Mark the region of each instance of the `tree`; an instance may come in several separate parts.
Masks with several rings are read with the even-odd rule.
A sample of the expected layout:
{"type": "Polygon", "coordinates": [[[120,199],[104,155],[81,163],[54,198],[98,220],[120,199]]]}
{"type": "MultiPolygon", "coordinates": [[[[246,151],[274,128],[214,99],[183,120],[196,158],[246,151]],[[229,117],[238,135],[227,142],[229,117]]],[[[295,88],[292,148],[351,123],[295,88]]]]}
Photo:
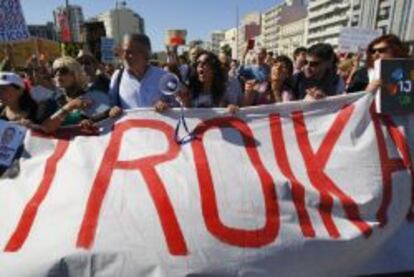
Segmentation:
{"type": "Polygon", "coordinates": [[[231,57],[232,57],[232,49],[229,44],[226,44],[222,46],[221,49],[222,52],[225,53],[226,56],[231,57]]]}

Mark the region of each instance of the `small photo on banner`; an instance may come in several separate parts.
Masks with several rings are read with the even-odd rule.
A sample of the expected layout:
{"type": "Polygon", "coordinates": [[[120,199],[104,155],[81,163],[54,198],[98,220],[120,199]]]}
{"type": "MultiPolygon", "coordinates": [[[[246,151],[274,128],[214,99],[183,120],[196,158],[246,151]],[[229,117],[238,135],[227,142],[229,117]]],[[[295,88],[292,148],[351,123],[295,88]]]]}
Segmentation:
{"type": "Polygon", "coordinates": [[[9,167],[12,163],[17,152],[20,147],[22,146],[26,131],[27,130],[23,127],[0,119],[0,166],[9,167]]]}

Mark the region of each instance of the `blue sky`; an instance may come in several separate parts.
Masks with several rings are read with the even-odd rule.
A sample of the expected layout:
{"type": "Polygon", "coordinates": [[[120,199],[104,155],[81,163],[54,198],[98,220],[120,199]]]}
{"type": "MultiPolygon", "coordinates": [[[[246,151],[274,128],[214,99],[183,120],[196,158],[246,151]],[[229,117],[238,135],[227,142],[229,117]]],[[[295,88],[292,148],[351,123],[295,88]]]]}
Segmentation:
{"type": "MultiPolygon", "coordinates": [[[[166,29],[182,28],[188,30],[187,40],[198,39],[207,39],[211,31],[230,28],[236,26],[236,7],[239,6],[239,13],[240,17],[250,11],[264,11],[276,4],[282,2],[282,0],[177,0],[173,1],[163,0],[128,0],[127,6],[145,18],[146,32],[152,39],[153,47],[156,51],[163,49],[164,34],[166,29]]],[[[60,5],[64,5],[65,0],[21,0],[23,10],[27,24],[42,24],[48,21],[52,21],[52,12],[54,8],[60,5]]],[[[91,17],[115,7],[115,0],[69,0],[70,4],[74,4],[82,6],[85,18],[91,17]]]]}

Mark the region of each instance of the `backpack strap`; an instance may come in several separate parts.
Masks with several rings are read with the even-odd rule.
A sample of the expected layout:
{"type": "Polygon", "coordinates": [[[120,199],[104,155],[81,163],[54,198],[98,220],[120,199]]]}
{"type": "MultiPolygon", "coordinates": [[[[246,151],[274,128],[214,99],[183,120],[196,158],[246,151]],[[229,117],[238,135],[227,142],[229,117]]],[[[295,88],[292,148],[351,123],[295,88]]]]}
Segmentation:
{"type": "Polygon", "coordinates": [[[116,78],[115,86],[116,90],[116,105],[119,105],[120,107],[120,86],[122,77],[124,72],[124,68],[121,68],[118,73],[117,77],[116,78]]]}

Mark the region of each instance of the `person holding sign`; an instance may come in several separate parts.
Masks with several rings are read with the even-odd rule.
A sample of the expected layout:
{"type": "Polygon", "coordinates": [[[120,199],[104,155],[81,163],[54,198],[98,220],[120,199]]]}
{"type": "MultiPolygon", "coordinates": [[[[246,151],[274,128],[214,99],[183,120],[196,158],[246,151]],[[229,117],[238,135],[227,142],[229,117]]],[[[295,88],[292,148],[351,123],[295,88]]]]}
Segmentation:
{"type": "Polygon", "coordinates": [[[374,80],[374,65],[375,61],[380,59],[399,58],[408,58],[408,50],[405,46],[403,42],[395,35],[391,34],[387,34],[379,37],[375,39],[369,44],[366,52],[367,58],[366,66],[358,70],[355,74],[352,81],[350,83],[347,90],[348,93],[363,91],[367,91],[373,93],[377,91],[381,84],[381,80],[374,80]]]}

